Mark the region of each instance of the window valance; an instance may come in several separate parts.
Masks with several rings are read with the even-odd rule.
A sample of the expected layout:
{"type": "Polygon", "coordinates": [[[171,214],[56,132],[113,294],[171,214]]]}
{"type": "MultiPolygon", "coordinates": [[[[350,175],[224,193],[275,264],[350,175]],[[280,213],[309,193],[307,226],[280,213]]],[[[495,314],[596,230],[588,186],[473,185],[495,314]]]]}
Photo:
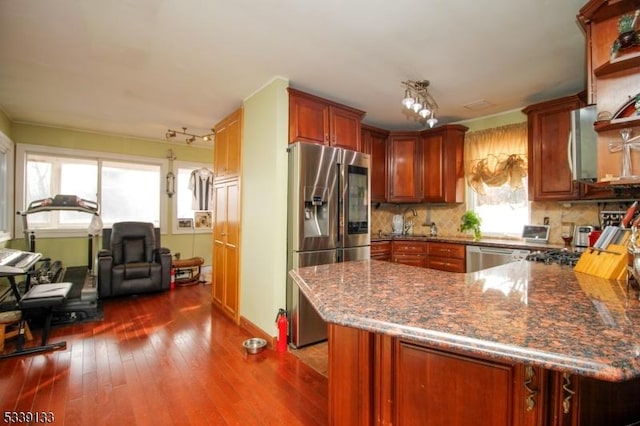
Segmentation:
{"type": "Polygon", "coordinates": [[[484,185],[491,186],[501,186],[508,183],[511,188],[515,190],[523,186],[522,179],[527,176],[527,124],[524,122],[505,126],[468,133],[465,138],[464,156],[465,160],[465,174],[468,183],[478,194],[485,194],[484,185]]]}

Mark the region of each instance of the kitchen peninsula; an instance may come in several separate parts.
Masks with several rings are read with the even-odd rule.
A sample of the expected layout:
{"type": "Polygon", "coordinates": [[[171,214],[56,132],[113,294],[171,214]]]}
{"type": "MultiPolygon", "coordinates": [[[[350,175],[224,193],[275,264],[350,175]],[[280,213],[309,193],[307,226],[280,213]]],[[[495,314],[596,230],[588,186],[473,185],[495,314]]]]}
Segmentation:
{"type": "Polygon", "coordinates": [[[329,325],[329,362],[330,420],[332,424],[483,424],[500,425],[629,424],[640,420],[640,302],[621,283],[574,272],[570,267],[521,261],[473,273],[454,273],[373,260],[301,268],[290,272],[296,283],[329,325]]]}

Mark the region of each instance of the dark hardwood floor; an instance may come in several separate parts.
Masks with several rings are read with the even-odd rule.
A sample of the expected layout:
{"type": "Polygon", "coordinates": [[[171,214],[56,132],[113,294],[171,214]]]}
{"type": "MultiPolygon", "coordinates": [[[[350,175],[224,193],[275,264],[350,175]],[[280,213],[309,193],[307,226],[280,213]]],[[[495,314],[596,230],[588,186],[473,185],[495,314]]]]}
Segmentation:
{"type": "MultiPolygon", "coordinates": [[[[98,322],[55,326],[48,342],[67,341],[67,349],[41,354],[0,360],[0,400],[2,417],[7,412],[52,412],[58,425],[327,425],[328,387],[327,379],[291,354],[267,350],[258,355],[246,355],[242,347],[242,341],[251,336],[220,314],[210,303],[210,285],[183,287],[164,293],[103,301],[104,319],[98,322]]],[[[15,348],[15,342],[9,341],[6,345],[7,352],[15,348]]],[[[39,342],[40,330],[34,329],[34,338],[39,342]]]]}

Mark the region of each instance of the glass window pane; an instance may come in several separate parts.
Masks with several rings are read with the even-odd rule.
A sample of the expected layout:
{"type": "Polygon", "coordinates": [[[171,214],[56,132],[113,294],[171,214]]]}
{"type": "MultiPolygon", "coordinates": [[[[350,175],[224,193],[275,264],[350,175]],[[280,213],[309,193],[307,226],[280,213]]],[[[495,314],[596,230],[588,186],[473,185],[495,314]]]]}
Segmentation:
{"type": "Polygon", "coordinates": [[[160,166],[128,163],[104,162],[102,168],[102,219],[105,224],[110,224],[121,221],[144,221],[151,222],[158,226],[160,225],[160,190],[161,174],[160,166]]]}
{"type": "Polygon", "coordinates": [[[6,152],[2,148],[0,145],[0,233],[4,233],[7,232],[8,224],[7,218],[8,212],[8,199],[7,184],[8,180],[7,175],[8,170],[7,167],[7,156],[6,152]]]}
{"type": "MultiPolygon", "coordinates": [[[[35,159],[28,159],[27,163],[26,180],[26,202],[25,209],[34,201],[44,199],[53,195],[52,188],[53,184],[52,180],[53,162],[35,159]]],[[[51,220],[51,212],[43,212],[29,215],[28,216],[29,225],[48,224],[51,220]]]]}
{"type": "Polygon", "coordinates": [[[530,208],[528,200],[527,187],[527,178],[523,179],[523,188],[514,191],[508,184],[498,187],[485,187],[486,195],[481,195],[470,189],[469,190],[472,196],[472,209],[478,213],[482,220],[481,230],[483,234],[517,237],[521,237],[523,226],[529,222],[530,214],[530,208]]]}
{"type": "MultiPolygon", "coordinates": [[[[87,200],[93,201],[97,201],[97,163],[94,161],[85,163],[62,163],[60,166],[60,193],[67,195],[74,195],[87,200]]],[[[88,226],[92,218],[90,214],[81,212],[67,211],[60,211],[60,224],[65,225],[79,225],[88,226]]]]}

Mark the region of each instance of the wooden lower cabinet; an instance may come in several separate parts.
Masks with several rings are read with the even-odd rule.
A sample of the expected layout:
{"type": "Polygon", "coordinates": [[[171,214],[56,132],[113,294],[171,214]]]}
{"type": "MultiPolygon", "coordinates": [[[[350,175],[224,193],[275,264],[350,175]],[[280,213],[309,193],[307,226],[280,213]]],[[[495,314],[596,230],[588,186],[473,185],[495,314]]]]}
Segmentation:
{"type": "Polygon", "coordinates": [[[486,425],[498,426],[571,425],[625,425],[640,421],[640,379],[623,382],[608,382],[572,375],[519,363],[489,359],[455,350],[446,350],[393,337],[329,323],[329,419],[331,425],[445,425],[449,426],[486,425]]]}
{"type": "Polygon", "coordinates": [[[433,269],[462,273],[466,272],[466,245],[458,244],[435,242],[429,242],[427,248],[427,267],[433,269]]]}
{"type": "Polygon", "coordinates": [[[407,265],[421,267],[426,267],[427,263],[427,243],[418,241],[392,241],[392,261],[396,263],[406,264],[407,265]]]}
{"type": "Polygon", "coordinates": [[[392,255],[391,241],[372,241],[370,248],[370,258],[373,259],[387,261],[391,261],[392,255]]]}

